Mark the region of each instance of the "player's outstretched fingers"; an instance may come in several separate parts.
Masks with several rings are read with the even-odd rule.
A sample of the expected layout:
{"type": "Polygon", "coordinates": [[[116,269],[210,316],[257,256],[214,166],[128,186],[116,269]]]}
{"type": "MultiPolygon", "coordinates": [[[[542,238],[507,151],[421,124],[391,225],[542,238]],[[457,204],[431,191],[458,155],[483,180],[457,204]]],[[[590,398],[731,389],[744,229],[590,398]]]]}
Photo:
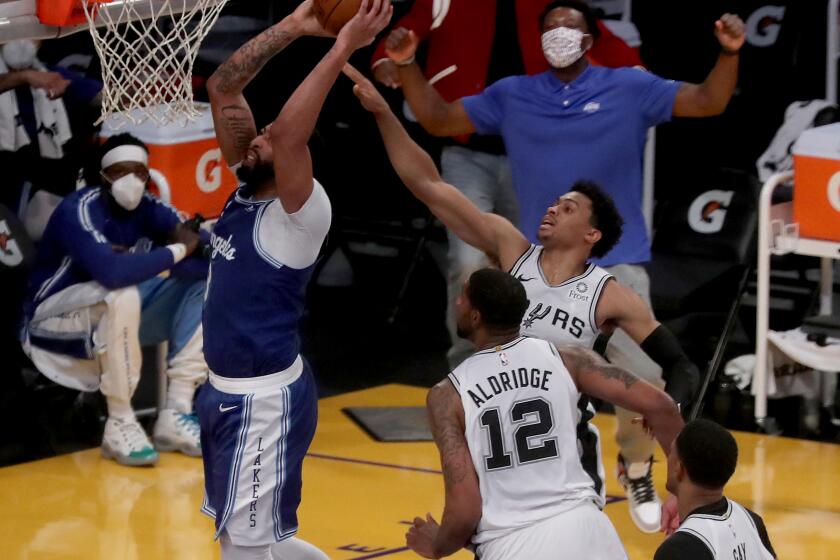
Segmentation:
{"type": "Polygon", "coordinates": [[[361,84],[367,80],[364,75],[353,66],[346,62],[342,69],[342,73],[352,80],[355,84],[361,84]]]}

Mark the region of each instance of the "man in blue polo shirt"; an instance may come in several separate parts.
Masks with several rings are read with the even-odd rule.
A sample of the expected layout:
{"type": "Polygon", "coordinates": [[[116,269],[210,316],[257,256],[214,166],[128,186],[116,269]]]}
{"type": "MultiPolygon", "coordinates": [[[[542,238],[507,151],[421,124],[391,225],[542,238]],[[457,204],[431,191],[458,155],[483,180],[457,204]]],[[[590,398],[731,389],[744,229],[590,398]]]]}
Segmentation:
{"type": "MultiPolygon", "coordinates": [[[[395,29],[386,41],[386,51],[399,68],[404,95],[425,130],[440,137],[473,133],[502,135],[508,153],[520,210],[520,226],[533,243],[546,208],[578,180],[594,180],[612,197],[625,222],[624,234],[614,249],[597,261],[621,282],[637,291],[649,305],[649,280],[642,264],[650,260],[650,246],[642,210],[642,162],[647,129],[677,116],[698,117],[719,115],[726,107],[737,82],[739,49],[744,43],[744,24],[736,15],[726,14],[715,23],[715,33],[722,47],[716,64],[703,84],[679,83],[634,68],[612,69],[591,66],[583,55],[592,45],[596,18],[586,3],[578,0],[557,0],[548,5],[540,18],[543,52],[553,69],[535,76],[514,76],[497,81],[481,94],[446,103],[430,85],[413,60],[417,42],[410,31],[395,29]]],[[[659,525],[659,502],[653,487],[651,472],[653,443],[631,419],[637,414],[618,409],[619,479],[627,492],[634,521],[641,530],[656,531],[659,525]]],[[[618,329],[607,347],[607,358],[648,380],[659,380],[661,371],[624,332],[618,329]]]]}

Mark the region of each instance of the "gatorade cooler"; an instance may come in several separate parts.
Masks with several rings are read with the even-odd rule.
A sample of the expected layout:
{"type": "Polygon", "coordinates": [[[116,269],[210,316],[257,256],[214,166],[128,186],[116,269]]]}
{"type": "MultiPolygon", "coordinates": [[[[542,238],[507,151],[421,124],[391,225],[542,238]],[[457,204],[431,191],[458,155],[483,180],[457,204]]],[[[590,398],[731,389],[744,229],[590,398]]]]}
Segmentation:
{"type": "Polygon", "coordinates": [[[821,239],[840,242],[840,123],[805,130],[794,145],[793,150],[795,177],[793,208],[794,220],[799,223],[799,232],[802,237],[821,239]]]}
{"type": "Polygon", "coordinates": [[[159,197],[190,217],[200,212],[206,219],[219,217],[227,199],[239,183],[224,161],[215,134],[209,104],[196,103],[201,113],[197,120],[160,126],[149,120],[139,125],[127,124],[118,128],[116,121],[109,119],[103,124],[101,136],[105,138],[127,132],[142,140],[149,147],[150,157],[151,190],[156,191],[159,197]]]}

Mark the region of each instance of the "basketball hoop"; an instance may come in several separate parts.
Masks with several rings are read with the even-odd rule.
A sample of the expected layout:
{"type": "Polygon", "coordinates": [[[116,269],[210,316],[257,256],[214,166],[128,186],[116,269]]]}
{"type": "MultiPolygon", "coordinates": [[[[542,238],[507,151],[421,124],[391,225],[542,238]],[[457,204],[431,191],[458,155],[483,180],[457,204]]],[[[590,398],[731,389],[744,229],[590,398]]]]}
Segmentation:
{"type": "Polygon", "coordinates": [[[174,122],[186,123],[200,114],[193,101],[192,88],[193,66],[201,43],[218,18],[227,0],[39,0],[39,18],[46,23],[45,18],[50,18],[52,25],[67,25],[87,21],[101,63],[103,80],[102,111],[98,124],[109,118],[119,126],[128,123],[139,124],[150,119],[160,126],[174,122]]]}

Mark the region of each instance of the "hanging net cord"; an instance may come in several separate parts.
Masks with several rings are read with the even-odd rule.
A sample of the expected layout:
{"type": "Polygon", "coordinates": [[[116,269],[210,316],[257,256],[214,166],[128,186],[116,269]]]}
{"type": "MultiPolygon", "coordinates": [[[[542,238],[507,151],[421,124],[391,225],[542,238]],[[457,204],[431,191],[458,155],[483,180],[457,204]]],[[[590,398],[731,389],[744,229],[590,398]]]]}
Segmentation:
{"type": "Polygon", "coordinates": [[[226,0],[117,0],[102,5],[82,0],[96,50],[101,61],[103,81],[102,114],[98,123],[113,115],[124,124],[128,120],[136,125],[150,118],[160,126],[173,122],[191,120],[200,114],[193,103],[192,86],[193,66],[201,43],[217,20],[226,0]]]}

